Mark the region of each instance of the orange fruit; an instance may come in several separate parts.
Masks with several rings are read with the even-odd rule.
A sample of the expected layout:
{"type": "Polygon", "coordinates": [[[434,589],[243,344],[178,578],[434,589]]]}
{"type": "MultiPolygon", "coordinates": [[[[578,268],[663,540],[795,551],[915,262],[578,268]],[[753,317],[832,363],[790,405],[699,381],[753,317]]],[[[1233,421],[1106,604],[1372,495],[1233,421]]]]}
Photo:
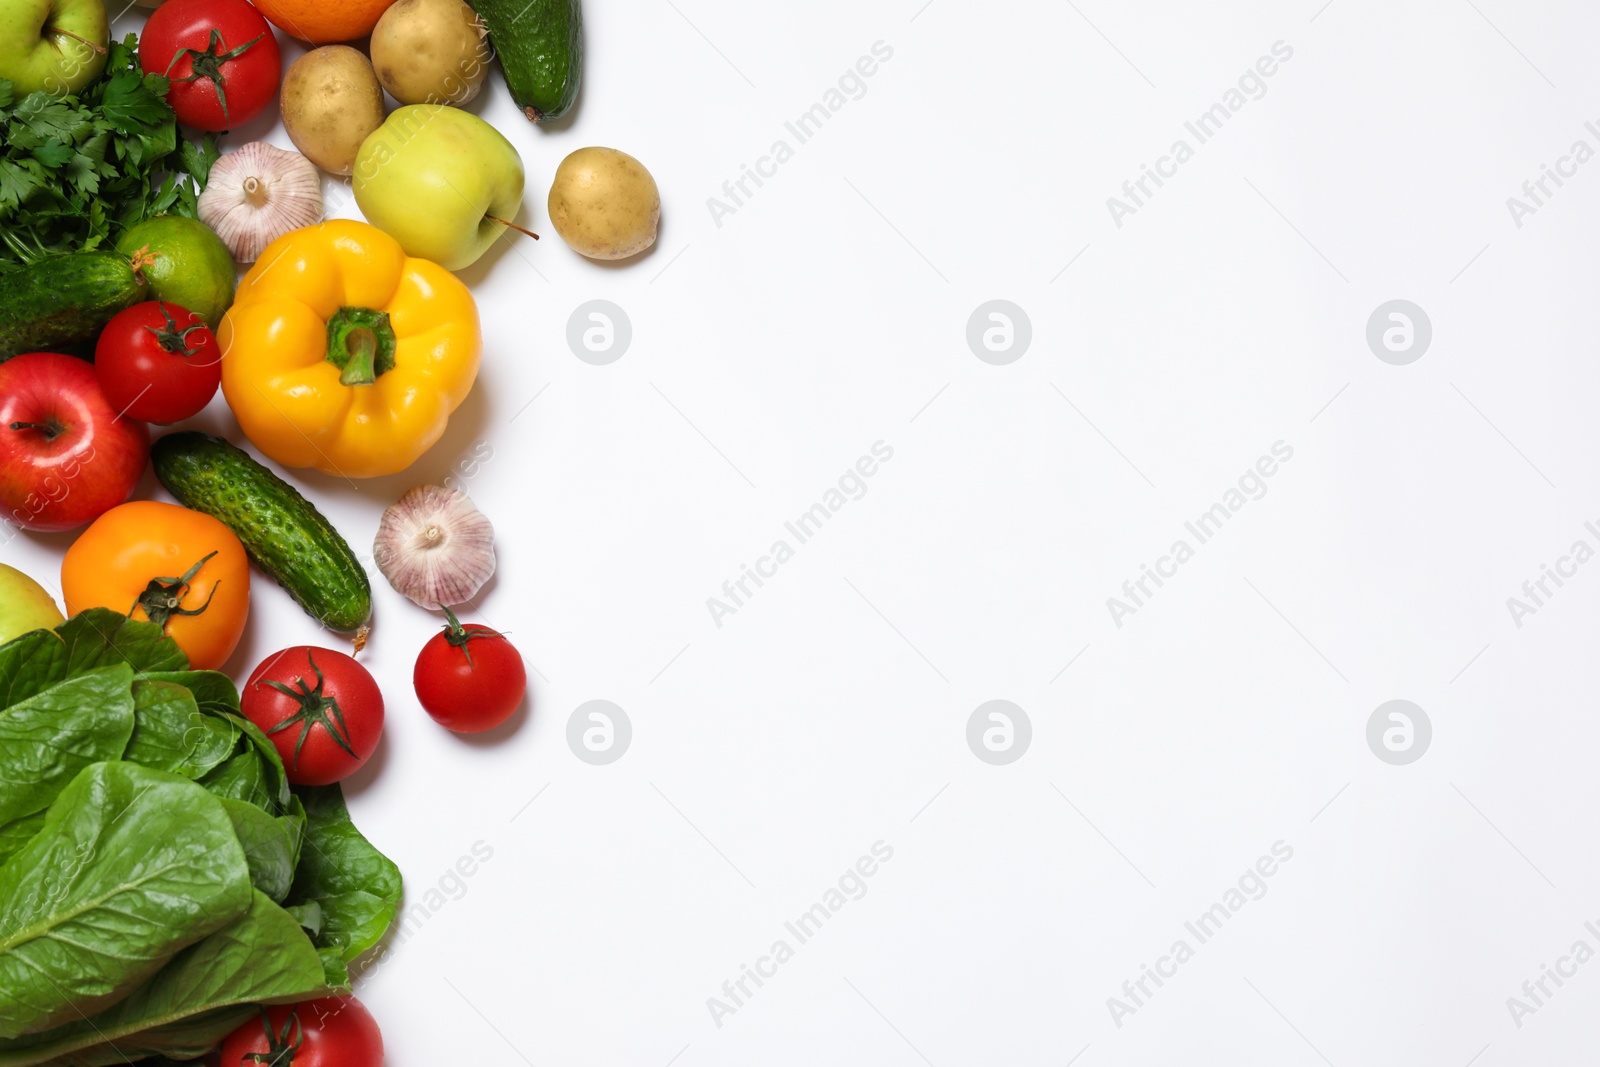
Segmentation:
{"type": "Polygon", "coordinates": [[[296,38],[315,44],[321,44],[349,41],[369,35],[384,12],[396,0],[253,0],[256,7],[270,22],[296,38]]]}

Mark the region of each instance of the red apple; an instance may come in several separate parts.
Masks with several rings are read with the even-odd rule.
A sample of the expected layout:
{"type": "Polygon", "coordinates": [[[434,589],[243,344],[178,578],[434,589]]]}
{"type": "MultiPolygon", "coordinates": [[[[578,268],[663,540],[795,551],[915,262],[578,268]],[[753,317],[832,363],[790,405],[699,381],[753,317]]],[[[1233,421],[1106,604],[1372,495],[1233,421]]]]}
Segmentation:
{"type": "Polygon", "coordinates": [[[59,531],[81,527],[129,498],[148,461],[150,438],[146,424],[121,417],[103,395],[92,364],[70,356],[52,353],[28,353],[0,363],[0,516],[28,530],[59,531]]]}

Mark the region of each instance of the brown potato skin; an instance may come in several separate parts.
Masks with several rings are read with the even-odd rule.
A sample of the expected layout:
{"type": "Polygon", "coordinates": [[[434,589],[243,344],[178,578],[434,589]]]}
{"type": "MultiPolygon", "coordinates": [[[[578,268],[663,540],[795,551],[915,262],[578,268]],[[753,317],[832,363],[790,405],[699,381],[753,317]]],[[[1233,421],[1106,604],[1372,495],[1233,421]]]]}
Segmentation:
{"type": "Polygon", "coordinates": [[[627,258],[648,249],[655,242],[660,216],[660,193],[653,177],[639,160],[616,149],[590,146],[571,153],[558,167],[548,199],[548,209],[552,224],[566,243],[581,254],[593,259],[614,260],[627,258]]]}
{"type": "Polygon", "coordinates": [[[381,17],[371,36],[370,53],[379,82],[400,104],[441,104],[461,106],[477,97],[492,58],[483,24],[473,9],[461,0],[397,0],[381,17]]]}
{"type": "Polygon", "coordinates": [[[351,176],[358,150],[366,137],[383,123],[385,116],[382,91],[371,64],[363,53],[346,45],[327,45],[308,52],[291,66],[282,80],[280,107],[286,132],[299,151],[324,170],[339,176],[351,176]]]}

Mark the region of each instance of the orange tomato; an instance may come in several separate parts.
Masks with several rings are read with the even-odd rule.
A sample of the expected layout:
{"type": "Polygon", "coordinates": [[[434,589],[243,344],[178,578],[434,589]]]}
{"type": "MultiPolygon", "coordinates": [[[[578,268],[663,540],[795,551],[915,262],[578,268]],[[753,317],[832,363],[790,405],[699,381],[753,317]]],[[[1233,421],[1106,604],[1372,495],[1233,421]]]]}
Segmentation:
{"type": "Polygon", "coordinates": [[[159,624],[186,654],[193,669],[217,669],[223,666],[242,635],[248,613],[250,577],[248,558],[241,543],[229,528],[211,516],[176,505],[153,501],[135,501],[110,509],[93,522],[66,552],[62,567],[62,589],[68,616],[92,607],[105,607],[159,624]]]}

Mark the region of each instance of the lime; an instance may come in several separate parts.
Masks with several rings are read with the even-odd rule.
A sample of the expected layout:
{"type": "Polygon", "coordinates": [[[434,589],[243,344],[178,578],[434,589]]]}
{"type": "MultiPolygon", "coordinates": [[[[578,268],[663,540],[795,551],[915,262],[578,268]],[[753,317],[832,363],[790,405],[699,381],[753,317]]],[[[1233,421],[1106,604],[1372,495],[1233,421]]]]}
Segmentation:
{"type": "Polygon", "coordinates": [[[156,258],[141,270],[149,284],[149,298],[171,302],[198,314],[214,330],[232,302],[236,283],[235,263],[229,249],[211,228],[198,220],[180,216],[163,215],[148,219],[126,230],[116,242],[116,251],[131,257],[145,250],[156,258]]]}

